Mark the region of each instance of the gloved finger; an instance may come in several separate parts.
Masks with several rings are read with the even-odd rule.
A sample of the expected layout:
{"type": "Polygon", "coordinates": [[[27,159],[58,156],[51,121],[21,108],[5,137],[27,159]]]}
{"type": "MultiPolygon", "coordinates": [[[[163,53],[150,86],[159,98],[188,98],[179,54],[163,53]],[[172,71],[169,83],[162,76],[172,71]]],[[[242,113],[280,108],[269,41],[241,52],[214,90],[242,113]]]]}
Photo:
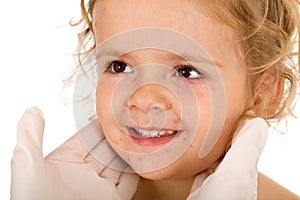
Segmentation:
{"type": "MultiPolygon", "coordinates": [[[[97,155],[103,155],[109,158],[109,162],[115,157],[110,158],[111,153],[109,149],[112,148],[105,143],[106,141],[101,131],[102,131],[97,120],[94,120],[86,126],[80,130],[74,135],[60,146],[52,152],[46,157],[46,160],[52,162],[58,161],[62,162],[83,163],[88,163],[94,170],[96,172],[102,171],[105,167],[103,162],[99,162],[97,155]]],[[[114,151],[113,154],[115,156],[114,151]]]]}
{"type": "Polygon", "coordinates": [[[78,134],[74,134],[73,136],[60,146],[48,155],[46,156],[45,160],[49,163],[55,163],[60,162],[78,164],[85,164],[86,167],[89,167],[93,169],[93,170],[96,174],[101,170],[103,169],[103,166],[99,164],[99,162],[89,155],[89,154],[83,146],[78,136],[78,134]]]}
{"type": "Polygon", "coordinates": [[[268,127],[265,121],[260,118],[253,118],[255,119],[248,120],[240,130],[231,147],[214,173],[207,178],[202,185],[202,187],[193,194],[188,200],[201,199],[213,199],[217,200],[222,199],[229,199],[233,200],[246,199],[256,199],[257,183],[257,177],[258,173],[257,168],[257,163],[266,141],[268,127]],[[218,192],[215,192],[217,188],[218,192]]]}
{"type": "Polygon", "coordinates": [[[123,170],[124,168],[124,162],[119,156],[112,148],[106,139],[105,138],[92,150],[91,150],[90,154],[100,163],[103,165],[103,169],[101,170],[101,174],[102,172],[106,166],[111,167],[115,169],[123,170]]]}
{"type": "Polygon", "coordinates": [[[90,152],[104,139],[105,139],[102,128],[101,127],[98,120],[96,119],[94,120],[80,130],[78,131],[78,135],[82,144],[86,149],[89,153],[90,152]]]}
{"type": "Polygon", "coordinates": [[[194,192],[195,191],[202,186],[203,183],[206,179],[212,172],[209,171],[211,170],[206,170],[198,174],[194,180],[193,185],[191,189],[191,192],[194,192]]]}
{"type": "Polygon", "coordinates": [[[78,134],[80,138],[80,140],[83,145],[89,153],[89,156],[94,158],[102,167],[99,171],[100,174],[104,173],[103,172],[106,168],[108,165],[108,169],[114,169],[118,171],[122,171],[127,165],[119,156],[113,149],[106,139],[103,133],[103,131],[98,121],[99,120],[94,120],[87,126],[81,130],[80,130],[78,134]]]}
{"type": "Polygon", "coordinates": [[[97,121],[93,121],[86,126],[80,130],[60,146],[52,152],[45,158],[48,160],[55,160],[59,161],[72,162],[77,163],[75,162],[83,163],[86,157],[89,156],[89,151],[95,147],[98,142],[102,140],[103,136],[99,134],[97,121]]]}
{"type": "Polygon", "coordinates": [[[118,156],[116,155],[114,159],[109,163],[106,166],[100,173],[99,171],[99,176],[103,178],[110,178],[116,184],[118,184],[121,174],[127,169],[129,165],[125,162],[118,156]]]}
{"type": "Polygon", "coordinates": [[[224,158],[224,159],[220,165],[218,170],[221,170],[225,166],[231,166],[235,163],[235,169],[239,168],[240,169],[249,169],[250,166],[256,169],[257,164],[260,154],[261,154],[267,139],[268,127],[267,123],[261,118],[255,118],[246,122],[239,132],[233,143],[231,147],[224,158]]]}
{"type": "Polygon", "coordinates": [[[23,160],[26,157],[31,160],[33,158],[31,157],[42,159],[43,157],[42,145],[43,141],[44,126],[45,124],[43,115],[39,108],[28,108],[24,113],[19,122],[17,130],[17,145],[15,149],[15,155],[22,152],[23,156],[23,160]],[[19,151],[22,150],[24,151],[19,151]]]}
{"type": "Polygon", "coordinates": [[[58,161],[74,163],[82,163],[84,162],[84,158],[86,157],[88,153],[82,145],[76,133],[74,135],[61,145],[48,155],[47,155],[45,159],[48,161],[58,161]]]}
{"type": "MultiPolygon", "coordinates": [[[[134,195],[135,194],[138,187],[139,181],[139,177],[137,174],[133,173],[122,173],[120,177],[116,188],[117,190],[118,195],[123,199],[126,200],[131,200],[134,195]]],[[[128,168],[130,168],[129,166],[123,171],[129,171],[132,170],[128,168]]]]}

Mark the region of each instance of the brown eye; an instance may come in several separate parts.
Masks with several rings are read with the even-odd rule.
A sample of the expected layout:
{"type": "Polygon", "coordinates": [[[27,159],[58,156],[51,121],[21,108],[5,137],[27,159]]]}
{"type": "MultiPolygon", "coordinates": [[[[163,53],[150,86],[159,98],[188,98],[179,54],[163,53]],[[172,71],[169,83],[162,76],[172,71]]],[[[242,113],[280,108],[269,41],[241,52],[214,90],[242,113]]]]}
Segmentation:
{"type": "Polygon", "coordinates": [[[126,72],[124,73],[132,72],[132,70],[125,62],[119,61],[113,61],[109,66],[108,68],[111,73],[122,73],[126,72]]]}
{"type": "Polygon", "coordinates": [[[199,78],[203,75],[197,71],[193,66],[183,65],[179,67],[176,72],[175,76],[180,76],[185,78],[194,79],[199,78]]]}

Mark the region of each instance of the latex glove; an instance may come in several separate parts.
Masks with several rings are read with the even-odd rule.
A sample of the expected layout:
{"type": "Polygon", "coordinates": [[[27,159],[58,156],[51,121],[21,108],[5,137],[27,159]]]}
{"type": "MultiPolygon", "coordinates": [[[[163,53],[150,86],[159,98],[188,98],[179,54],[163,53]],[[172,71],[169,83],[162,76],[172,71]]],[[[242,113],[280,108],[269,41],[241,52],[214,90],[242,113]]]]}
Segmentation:
{"type": "MultiPolygon", "coordinates": [[[[27,110],[22,117],[18,126],[18,142],[12,160],[12,166],[11,199],[16,200],[72,200],[127,199],[131,199],[135,192],[137,187],[139,178],[136,174],[123,173],[105,166],[96,160],[91,155],[86,149],[81,139],[92,137],[98,146],[93,147],[99,150],[105,150],[111,154],[110,150],[106,150],[107,142],[99,130],[99,123],[95,121],[85,127],[52,153],[43,159],[42,149],[42,145],[44,125],[44,120],[42,114],[38,108],[27,110]]],[[[110,162],[119,162],[117,156],[112,156],[110,162]]]]}
{"type": "Polygon", "coordinates": [[[255,118],[247,121],[243,126],[234,140],[231,147],[214,173],[207,178],[202,173],[196,179],[193,187],[194,191],[188,198],[188,200],[255,200],[257,197],[257,179],[258,175],[257,164],[260,155],[264,147],[267,138],[268,126],[262,118],[255,118]],[[205,179],[205,182],[201,182],[205,179]]]}

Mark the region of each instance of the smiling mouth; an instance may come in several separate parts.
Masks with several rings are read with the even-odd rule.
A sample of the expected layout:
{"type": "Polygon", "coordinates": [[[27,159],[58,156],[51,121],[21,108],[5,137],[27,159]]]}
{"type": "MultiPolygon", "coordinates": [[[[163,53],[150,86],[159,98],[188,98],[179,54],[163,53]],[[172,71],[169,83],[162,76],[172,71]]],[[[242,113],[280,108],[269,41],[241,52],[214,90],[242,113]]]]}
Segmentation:
{"type": "Polygon", "coordinates": [[[161,129],[148,129],[150,130],[139,128],[131,127],[127,127],[127,129],[130,135],[134,137],[143,138],[159,138],[172,135],[175,135],[180,132],[179,130],[161,129]]]}
{"type": "Polygon", "coordinates": [[[184,132],[181,130],[164,129],[154,128],[149,128],[143,129],[145,128],[129,127],[127,125],[127,131],[131,139],[137,144],[141,146],[158,146],[167,144],[173,140],[174,138],[178,137],[181,132],[184,132]]]}

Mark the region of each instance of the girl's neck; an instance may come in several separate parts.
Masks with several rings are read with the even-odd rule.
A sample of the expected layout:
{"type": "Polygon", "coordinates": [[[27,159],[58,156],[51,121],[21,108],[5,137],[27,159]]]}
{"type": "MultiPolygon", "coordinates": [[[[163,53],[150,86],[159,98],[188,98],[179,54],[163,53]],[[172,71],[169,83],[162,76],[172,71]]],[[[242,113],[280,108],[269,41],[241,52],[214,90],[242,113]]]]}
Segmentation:
{"type": "Polygon", "coordinates": [[[163,199],[163,200],[186,199],[190,193],[194,180],[195,177],[191,177],[183,179],[161,180],[152,180],[146,179],[141,177],[135,196],[134,195],[133,200],[150,200],[154,199],[158,200],[163,199]]]}

